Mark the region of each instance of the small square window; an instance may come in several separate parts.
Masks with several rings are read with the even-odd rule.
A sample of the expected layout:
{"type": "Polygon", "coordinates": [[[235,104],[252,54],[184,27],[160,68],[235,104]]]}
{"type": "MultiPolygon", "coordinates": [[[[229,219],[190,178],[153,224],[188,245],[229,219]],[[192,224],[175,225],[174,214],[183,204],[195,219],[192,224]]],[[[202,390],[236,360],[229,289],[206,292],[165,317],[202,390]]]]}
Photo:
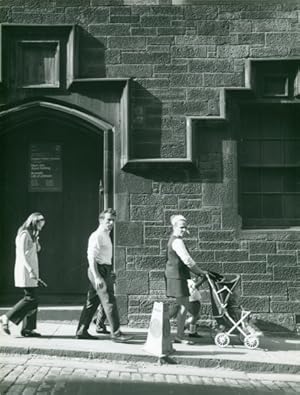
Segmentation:
{"type": "Polygon", "coordinates": [[[17,76],[18,86],[23,88],[46,87],[59,87],[59,41],[25,41],[19,41],[17,44],[17,76]]]}

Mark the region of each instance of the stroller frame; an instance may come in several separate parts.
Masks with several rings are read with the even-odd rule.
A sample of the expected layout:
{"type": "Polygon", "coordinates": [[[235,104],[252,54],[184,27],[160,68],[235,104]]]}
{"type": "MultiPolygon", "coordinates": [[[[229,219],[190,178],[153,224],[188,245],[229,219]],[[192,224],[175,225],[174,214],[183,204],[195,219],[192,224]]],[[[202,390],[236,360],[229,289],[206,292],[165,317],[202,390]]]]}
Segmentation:
{"type": "MultiPolygon", "coordinates": [[[[212,298],[214,299],[215,308],[218,310],[218,314],[213,314],[213,318],[217,319],[219,318],[223,319],[224,317],[232,324],[231,328],[226,331],[224,325],[224,331],[218,332],[214,338],[215,344],[221,347],[225,347],[229,345],[230,341],[230,336],[233,335],[233,331],[238,330],[240,333],[240,338],[243,342],[246,347],[250,349],[254,349],[258,347],[259,343],[259,340],[255,334],[247,333],[245,324],[245,320],[248,318],[252,311],[245,311],[241,305],[241,315],[239,319],[235,321],[230,315],[227,309],[228,301],[233,292],[240,280],[240,276],[236,275],[234,279],[229,281],[232,285],[230,289],[225,283],[219,290],[211,276],[215,274],[207,274],[206,276],[210,289],[212,298]]],[[[219,275],[219,277],[223,277],[222,281],[217,281],[215,282],[221,285],[224,280],[224,277],[219,275]]]]}

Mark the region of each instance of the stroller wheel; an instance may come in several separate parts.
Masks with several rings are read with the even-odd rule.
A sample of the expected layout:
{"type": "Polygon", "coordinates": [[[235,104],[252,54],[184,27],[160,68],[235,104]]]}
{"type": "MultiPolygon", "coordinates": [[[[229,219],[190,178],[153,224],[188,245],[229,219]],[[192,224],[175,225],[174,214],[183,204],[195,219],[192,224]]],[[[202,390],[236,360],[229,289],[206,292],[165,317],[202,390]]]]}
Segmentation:
{"type": "Polygon", "coordinates": [[[225,347],[229,345],[230,341],[230,337],[225,333],[219,333],[215,336],[214,340],[216,345],[220,347],[225,347]]]}
{"type": "Polygon", "coordinates": [[[249,335],[244,338],[244,345],[249,349],[256,349],[259,345],[259,340],[256,336],[252,335],[249,335]]]}

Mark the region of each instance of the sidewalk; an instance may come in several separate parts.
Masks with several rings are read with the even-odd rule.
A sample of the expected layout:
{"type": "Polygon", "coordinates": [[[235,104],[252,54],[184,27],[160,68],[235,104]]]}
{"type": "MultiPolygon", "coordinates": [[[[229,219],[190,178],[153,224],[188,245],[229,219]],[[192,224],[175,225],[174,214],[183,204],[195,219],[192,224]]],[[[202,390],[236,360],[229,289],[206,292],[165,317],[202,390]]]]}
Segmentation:
{"type": "MultiPolygon", "coordinates": [[[[138,361],[157,363],[158,358],[143,351],[143,347],[147,336],[147,330],[134,328],[123,327],[121,331],[134,335],[134,339],[128,343],[115,343],[111,341],[109,335],[99,335],[99,340],[79,340],[74,338],[77,322],[61,322],[40,322],[37,329],[44,336],[40,338],[24,338],[20,336],[20,328],[13,325],[10,326],[11,336],[0,333],[0,353],[17,354],[49,355],[54,356],[84,358],[113,361],[139,362],[138,361]]],[[[203,337],[193,345],[174,344],[175,353],[170,356],[172,361],[177,364],[205,368],[220,368],[233,369],[238,371],[280,373],[296,374],[300,372],[300,337],[285,338],[264,336],[260,336],[260,347],[255,350],[250,350],[240,343],[237,338],[232,338],[231,343],[227,348],[221,348],[215,345],[209,332],[202,332],[203,337]]],[[[90,333],[95,334],[93,325],[91,325],[90,333]]]]}

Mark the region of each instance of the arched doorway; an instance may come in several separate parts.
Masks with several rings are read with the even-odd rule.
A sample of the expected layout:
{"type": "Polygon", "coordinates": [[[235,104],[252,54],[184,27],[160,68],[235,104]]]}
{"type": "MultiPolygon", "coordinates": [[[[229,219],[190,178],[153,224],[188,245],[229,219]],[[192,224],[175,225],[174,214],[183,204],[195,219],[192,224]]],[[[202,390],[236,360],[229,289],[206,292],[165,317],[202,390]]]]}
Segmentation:
{"type": "Polygon", "coordinates": [[[41,235],[42,250],[40,254],[40,267],[41,277],[48,283],[49,287],[41,292],[41,302],[46,303],[77,303],[86,291],[87,282],[86,277],[86,249],[88,236],[97,226],[98,213],[103,203],[100,187],[107,182],[104,175],[108,173],[107,164],[107,133],[109,124],[89,118],[63,107],[38,103],[25,106],[17,111],[3,115],[0,139],[0,235],[1,239],[0,260],[0,299],[5,303],[15,302],[15,290],[13,281],[14,249],[14,241],[17,229],[31,212],[38,211],[44,213],[47,223],[41,235]]]}

